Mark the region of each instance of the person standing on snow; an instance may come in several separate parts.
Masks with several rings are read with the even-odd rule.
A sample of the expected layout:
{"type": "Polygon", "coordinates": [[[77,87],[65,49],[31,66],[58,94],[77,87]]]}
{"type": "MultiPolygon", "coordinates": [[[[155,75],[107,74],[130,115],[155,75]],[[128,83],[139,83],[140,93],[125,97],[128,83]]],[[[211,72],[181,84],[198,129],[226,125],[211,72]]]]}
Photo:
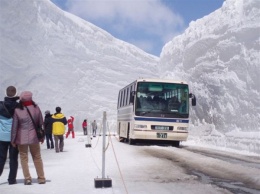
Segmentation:
{"type": "Polygon", "coordinates": [[[31,154],[36,171],[37,175],[37,179],[39,184],[45,184],[46,182],[41,154],[40,142],[43,143],[45,138],[39,140],[37,136],[35,126],[34,127],[34,121],[37,126],[43,126],[43,120],[42,113],[39,107],[32,99],[32,93],[29,91],[25,91],[20,94],[20,100],[18,105],[14,113],[12,125],[11,136],[11,142],[14,147],[18,147],[20,155],[20,160],[23,172],[24,178],[24,185],[32,185],[32,178],[29,170],[28,155],[28,151],[31,154]]]}
{"type": "Polygon", "coordinates": [[[52,115],[52,132],[54,136],[55,145],[55,149],[56,153],[63,152],[64,144],[64,139],[63,135],[65,134],[65,125],[67,125],[67,120],[65,116],[61,113],[61,109],[60,107],[56,107],[56,113],[52,115]]]}
{"type": "Polygon", "coordinates": [[[67,139],[71,131],[72,133],[72,138],[75,138],[74,127],[73,123],[74,121],[74,117],[73,116],[69,116],[71,117],[67,120],[68,124],[68,130],[66,134],[66,137],[67,139]]]}
{"type": "Polygon", "coordinates": [[[11,145],[11,130],[13,118],[14,110],[18,104],[17,100],[20,98],[17,95],[16,88],[13,86],[9,86],[6,90],[6,96],[3,101],[0,102],[0,175],[1,177],[7,158],[8,152],[9,150],[9,167],[10,171],[9,172],[8,181],[9,185],[16,184],[16,179],[18,167],[18,148],[11,145]]]}
{"type": "Polygon", "coordinates": [[[83,132],[84,135],[87,135],[87,119],[85,119],[82,124],[83,132]]]}
{"type": "Polygon", "coordinates": [[[51,119],[52,115],[51,115],[49,110],[48,110],[46,111],[45,112],[44,127],[45,134],[46,138],[47,149],[53,149],[54,147],[53,137],[52,132],[52,124],[51,119]]]}
{"type": "Polygon", "coordinates": [[[96,137],[97,124],[95,119],[92,123],[92,127],[93,137],[96,137]]]}

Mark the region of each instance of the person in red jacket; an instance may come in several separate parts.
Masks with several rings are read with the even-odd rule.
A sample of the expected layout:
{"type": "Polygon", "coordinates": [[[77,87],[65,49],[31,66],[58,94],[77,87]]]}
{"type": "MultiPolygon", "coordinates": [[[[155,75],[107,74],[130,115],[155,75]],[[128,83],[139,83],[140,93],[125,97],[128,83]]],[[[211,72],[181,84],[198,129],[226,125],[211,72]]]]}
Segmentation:
{"type": "Polygon", "coordinates": [[[74,121],[74,117],[73,116],[69,116],[71,117],[67,120],[68,122],[68,130],[66,134],[66,137],[67,139],[71,131],[72,133],[72,138],[75,138],[74,127],[73,123],[74,121]]]}
{"type": "Polygon", "coordinates": [[[85,119],[82,124],[83,132],[84,135],[87,135],[87,119],[85,119]]]}

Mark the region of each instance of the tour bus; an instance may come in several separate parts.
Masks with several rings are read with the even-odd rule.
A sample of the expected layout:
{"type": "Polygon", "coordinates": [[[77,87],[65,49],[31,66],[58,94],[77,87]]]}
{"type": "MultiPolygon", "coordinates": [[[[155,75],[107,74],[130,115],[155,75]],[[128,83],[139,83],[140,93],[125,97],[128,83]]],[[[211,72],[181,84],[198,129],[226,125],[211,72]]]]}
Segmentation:
{"type": "Polygon", "coordinates": [[[196,96],[189,92],[189,87],[187,83],[179,81],[156,79],[138,79],[136,80],[119,91],[117,107],[117,132],[119,136],[119,141],[123,141],[127,142],[131,145],[135,144],[135,143],[149,140],[157,142],[169,143],[173,146],[179,147],[180,141],[186,141],[188,136],[189,112],[189,99],[190,97],[192,106],[196,106],[196,96]]]}

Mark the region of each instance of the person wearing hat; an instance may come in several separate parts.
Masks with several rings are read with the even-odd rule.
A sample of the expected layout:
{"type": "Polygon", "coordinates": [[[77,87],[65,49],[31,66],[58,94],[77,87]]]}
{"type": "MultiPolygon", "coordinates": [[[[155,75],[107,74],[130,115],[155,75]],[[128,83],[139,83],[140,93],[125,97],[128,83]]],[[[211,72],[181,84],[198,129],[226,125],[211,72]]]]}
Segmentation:
{"type": "Polygon", "coordinates": [[[44,124],[44,128],[45,132],[46,140],[47,149],[52,149],[54,148],[54,144],[52,132],[52,127],[51,116],[53,115],[51,115],[49,110],[46,110],[45,113],[44,124]]]}
{"type": "Polygon", "coordinates": [[[52,131],[54,136],[55,148],[56,153],[63,152],[64,144],[64,136],[63,136],[65,133],[65,125],[67,125],[67,120],[65,116],[61,113],[61,109],[60,107],[56,107],[56,113],[52,115],[52,131]]]}
{"type": "Polygon", "coordinates": [[[32,185],[32,178],[29,170],[28,159],[28,150],[32,157],[33,161],[37,174],[37,179],[39,184],[45,184],[46,182],[43,166],[43,162],[41,157],[40,146],[40,142],[43,143],[45,139],[38,139],[35,127],[33,121],[34,119],[35,124],[39,126],[43,126],[43,120],[42,113],[39,107],[32,99],[32,93],[29,91],[25,91],[20,94],[20,100],[17,108],[15,109],[13,119],[11,135],[11,142],[14,147],[18,147],[20,155],[20,160],[23,172],[24,178],[24,185],[32,185]]]}
{"type": "Polygon", "coordinates": [[[9,160],[10,158],[9,167],[9,171],[8,182],[10,185],[13,184],[17,184],[16,179],[18,167],[18,149],[12,146],[11,143],[11,129],[14,111],[18,103],[17,101],[19,98],[17,95],[17,91],[15,87],[13,86],[9,86],[6,90],[6,96],[4,99],[4,101],[0,101],[0,175],[1,177],[7,158],[8,152],[9,150],[9,160]]]}
{"type": "Polygon", "coordinates": [[[66,134],[66,137],[67,139],[71,131],[72,135],[72,138],[75,138],[74,127],[74,123],[73,125],[74,121],[74,117],[73,116],[69,116],[71,117],[67,120],[68,124],[68,130],[66,134]]]}

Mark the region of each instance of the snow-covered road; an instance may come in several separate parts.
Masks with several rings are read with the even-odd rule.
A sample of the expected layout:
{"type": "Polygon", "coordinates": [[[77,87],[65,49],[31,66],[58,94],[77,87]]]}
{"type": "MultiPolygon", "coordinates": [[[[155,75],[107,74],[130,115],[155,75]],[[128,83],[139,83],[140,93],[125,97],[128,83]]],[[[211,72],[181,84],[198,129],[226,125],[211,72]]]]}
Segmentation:
{"type": "Polygon", "coordinates": [[[17,178],[18,184],[14,185],[8,185],[7,179],[9,171],[7,163],[0,179],[0,193],[10,194],[17,193],[30,194],[34,193],[41,194],[69,194],[73,193],[82,194],[153,194],[171,194],[175,193],[194,194],[202,194],[200,193],[214,194],[247,193],[258,194],[260,189],[260,171],[259,166],[260,160],[260,156],[247,156],[234,153],[202,148],[191,146],[184,144],[181,148],[177,148],[169,146],[149,145],[129,145],[125,143],[118,142],[117,136],[111,136],[107,145],[106,153],[105,176],[112,179],[112,188],[95,188],[93,179],[102,177],[102,139],[99,135],[91,141],[91,148],[84,147],[88,142],[88,138],[81,133],[77,133],[75,139],[69,138],[65,140],[65,147],[63,153],[57,153],[53,150],[47,150],[45,144],[42,145],[42,155],[47,182],[44,186],[37,184],[36,173],[30,157],[30,170],[33,177],[33,184],[30,186],[24,186],[22,171],[20,165],[17,178]]]}
{"type": "Polygon", "coordinates": [[[248,156],[227,152],[209,149],[194,147],[185,146],[181,148],[156,147],[152,151],[149,147],[146,151],[155,157],[171,161],[174,166],[179,166],[186,170],[185,174],[195,175],[200,182],[215,185],[219,187],[224,188],[235,193],[259,193],[260,187],[260,158],[256,156],[248,156]]]}

